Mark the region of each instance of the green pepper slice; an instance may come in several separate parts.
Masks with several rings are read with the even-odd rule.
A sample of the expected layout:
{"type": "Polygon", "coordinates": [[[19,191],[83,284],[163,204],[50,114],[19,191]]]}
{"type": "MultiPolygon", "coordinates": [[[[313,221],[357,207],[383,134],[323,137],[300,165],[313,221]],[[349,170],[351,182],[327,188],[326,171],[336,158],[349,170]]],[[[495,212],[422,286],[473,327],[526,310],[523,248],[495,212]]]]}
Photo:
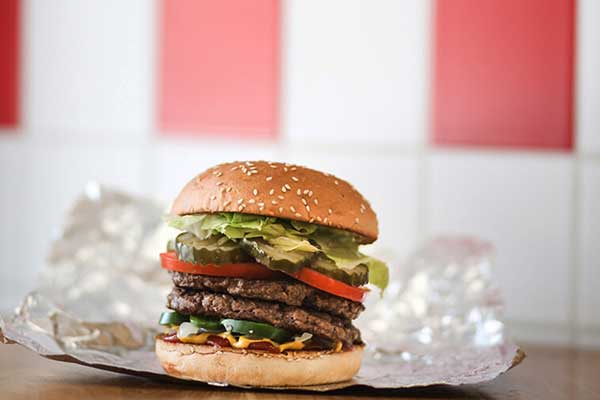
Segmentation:
{"type": "Polygon", "coordinates": [[[189,316],[181,314],[176,311],[166,311],[161,314],[159,321],[159,325],[178,325],[189,320],[189,316]]]}
{"type": "Polygon", "coordinates": [[[270,339],[278,343],[284,343],[290,340],[292,336],[292,334],[286,330],[264,323],[242,320],[228,319],[224,319],[220,322],[226,329],[232,332],[250,336],[254,338],[261,339],[263,338],[270,339]]]}
{"type": "Polygon", "coordinates": [[[190,316],[190,322],[196,326],[208,332],[223,332],[225,329],[221,323],[219,319],[210,318],[202,316],[190,316]]]}

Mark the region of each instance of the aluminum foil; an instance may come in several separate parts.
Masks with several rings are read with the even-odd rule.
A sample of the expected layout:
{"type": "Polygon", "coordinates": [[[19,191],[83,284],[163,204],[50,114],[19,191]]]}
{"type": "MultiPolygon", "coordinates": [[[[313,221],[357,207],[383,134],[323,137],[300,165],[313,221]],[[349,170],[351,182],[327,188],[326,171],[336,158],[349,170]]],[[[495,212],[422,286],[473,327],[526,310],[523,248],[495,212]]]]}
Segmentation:
{"type": "MultiPolygon", "coordinates": [[[[28,295],[13,315],[0,318],[0,340],[25,346],[45,357],[130,374],[168,379],[154,356],[154,337],[159,329],[155,322],[164,305],[171,284],[167,274],[159,267],[157,254],[163,250],[166,242],[173,234],[160,220],[166,208],[157,202],[108,189],[91,182],[71,209],[59,236],[53,243],[39,287],[28,295]]],[[[435,239],[426,244],[401,265],[392,265],[392,281],[383,298],[373,293],[367,303],[367,310],[357,322],[368,345],[361,371],[352,381],[337,384],[292,388],[319,391],[325,391],[359,385],[380,389],[394,389],[442,384],[455,385],[478,383],[490,380],[519,363],[524,355],[508,337],[502,318],[502,300],[493,280],[493,249],[489,244],[473,238],[445,237],[435,239]]]]}

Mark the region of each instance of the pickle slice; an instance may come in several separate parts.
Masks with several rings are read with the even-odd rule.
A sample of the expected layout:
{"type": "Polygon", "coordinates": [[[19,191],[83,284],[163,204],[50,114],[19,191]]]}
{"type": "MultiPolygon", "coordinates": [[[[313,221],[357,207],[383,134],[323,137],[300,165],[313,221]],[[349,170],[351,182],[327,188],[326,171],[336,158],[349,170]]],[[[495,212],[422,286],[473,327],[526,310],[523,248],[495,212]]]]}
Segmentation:
{"type": "Polygon", "coordinates": [[[364,285],[368,283],[368,278],[369,272],[367,266],[362,264],[357,266],[350,270],[341,269],[336,266],[334,262],[325,256],[319,255],[309,267],[314,270],[334,279],[356,287],[364,285]]]}
{"type": "Polygon", "coordinates": [[[225,329],[221,323],[219,319],[200,316],[190,316],[190,322],[194,325],[200,328],[206,332],[223,332],[225,329]]]}
{"type": "Polygon", "coordinates": [[[301,251],[285,251],[277,248],[269,244],[265,241],[261,239],[243,239],[240,243],[241,247],[256,259],[257,262],[264,265],[273,270],[277,270],[289,273],[295,273],[303,267],[309,265],[316,255],[316,253],[301,251]]]}
{"type": "Polygon", "coordinates": [[[175,240],[175,249],[179,260],[186,262],[203,265],[210,264],[226,264],[250,262],[252,258],[234,242],[223,236],[214,236],[203,240],[188,232],[178,234],[175,240]]]}

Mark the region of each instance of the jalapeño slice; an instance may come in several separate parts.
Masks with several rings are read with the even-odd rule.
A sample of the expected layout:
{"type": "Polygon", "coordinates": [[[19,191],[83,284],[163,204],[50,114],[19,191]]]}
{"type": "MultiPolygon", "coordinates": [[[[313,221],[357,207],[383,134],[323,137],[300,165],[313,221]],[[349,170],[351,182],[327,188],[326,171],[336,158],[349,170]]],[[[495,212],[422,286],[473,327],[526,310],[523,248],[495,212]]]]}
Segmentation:
{"type": "Polygon", "coordinates": [[[252,337],[256,339],[264,339],[262,338],[270,339],[278,343],[284,343],[288,341],[292,338],[292,334],[286,330],[264,323],[243,320],[227,319],[223,319],[221,322],[224,327],[229,331],[252,337]]]}

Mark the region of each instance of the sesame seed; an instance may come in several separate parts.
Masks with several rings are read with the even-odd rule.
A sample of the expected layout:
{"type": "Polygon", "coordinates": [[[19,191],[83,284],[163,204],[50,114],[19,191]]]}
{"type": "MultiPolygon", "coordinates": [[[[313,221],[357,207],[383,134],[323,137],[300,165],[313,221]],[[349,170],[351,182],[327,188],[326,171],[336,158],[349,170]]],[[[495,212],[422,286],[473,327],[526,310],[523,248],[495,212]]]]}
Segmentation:
{"type": "Polygon", "coordinates": [[[272,189],[269,191],[269,195],[273,195],[274,193],[274,189],[272,189]]]}
{"type": "Polygon", "coordinates": [[[232,201],[228,200],[223,204],[225,206],[223,207],[227,207],[230,203],[231,205],[231,202],[232,201]]]}
{"type": "Polygon", "coordinates": [[[324,223],[327,223],[328,221],[328,217],[325,217],[323,220],[324,223]]]}
{"type": "Polygon", "coordinates": [[[276,196],[281,200],[284,200],[284,196],[280,195],[276,196]]]}
{"type": "Polygon", "coordinates": [[[301,194],[301,189],[297,189],[296,194],[299,196],[301,196],[302,192],[301,194]]]}
{"type": "Polygon", "coordinates": [[[315,205],[318,205],[318,199],[316,198],[313,200],[315,205]]]}
{"type": "Polygon", "coordinates": [[[366,208],[364,204],[362,203],[361,202],[360,208],[365,209],[366,208]]]}
{"type": "Polygon", "coordinates": [[[275,200],[271,200],[271,202],[274,206],[275,205],[279,203],[275,200]]]}
{"type": "Polygon", "coordinates": [[[284,186],[289,190],[291,190],[291,186],[290,185],[286,183],[284,186]]]}
{"type": "Polygon", "coordinates": [[[223,184],[223,183],[224,182],[220,181],[216,183],[216,186],[219,186],[223,184]]]}
{"type": "Polygon", "coordinates": [[[310,198],[311,197],[313,196],[313,192],[311,189],[308,194],[310,198]]]}
{"type": "Polygon", "coordinates": [[[307,195],[309,192],[308,188],[307,190],[306,188],[303,192],[303,194],[307,195]]]}
{"type": "Polygon", "coordinates": [[[275,169],[278,167],[275,165],[269,165],[271,168],[275,169]]]}
{"type": "Polygon", "coordinates": [[[226,192],[229,192],[233,189],[231,187],[227,187],[226,190],[226,192]]]}
{"type": "Polygon", "coordinates": [[[253,195],[256,196],[258,195],[258,190],[257,189],[253,189],[253,195]]]}
{"type": "Polygon", "coordinates": [[[294,206],[290,206],[290,210],[293,212],[296,212],[296,210],[294,206]]]}
{"type": "Polygon", "coordinates": [[[306,199],[302,198],[301,200],[304,205],[305,205],[306,207],[307,203],[306,199]]]}
{"type": "Polygon", "coordinates": [[[335,185],[339,185],[339,184],[338,180],[334,180],[335,185]]]}
{"type": "Polygon", "coordinates": [[[231,168],[231,171],[235,171],[238,167],[239,166],[235,166],[231,168]]]}
{"type": "Polygon", "coordinates": [[[264,210],[264,206],[259,206],[259,211],[263,211],[264,210]]]}
{"type": "Polygon", "coordinates": [[[240,198],[237,202],[237,204],[240,204],[244,201],[243,198],[240,198]]]}
{"type": "Polygon", "coordinates": [[[217,197],[213,195],[213,196],[210,197],[211,200],[216,200],[217,197]]]}
{"type": "Polygon", "coordinates": [[[355,218],[355,221],[358,225],[359,221],[359,218],[355,218]]]}
{"type": "Polygon", "coordinates": [[[266,179],[266,181],[271,181],[272,180],[272,176],[267,176],[266,179]]]}
{"type": "Polygon", "coordinates": [[[319,222],[322,222],[322,218],[319,216],[316,217],[319,222]]]}
{"type": "Polygon", "coordinates": [[[249,199],[248,202],[249,204],[253,204],[257,201],[254,199],[249,199]]]}
{"type": "Polygon", "coordinates": [[[295,213],[296,218],[297,217],[301,217],[302,215],[299,213],[295,213]]]}
{"type": "Polygon", "coordinates": [[[281,189],[281,191],[285,193],[287,190],[285,186],[282,186],[281,189]]]}
{"type": "Polygon", "coordinates": [[[309,223],[310,223],[314,222],[315,218],[314,217],[309,219],[309,223]]]}
{"type": "Polygon", "coordinates": [[[283,207],[279,207],[279,209],[278,209],[280,213],[283,212],[283,207]]]}
{"type": "Polygon", "coordinates": [[[332,212],[332,209],[330,208],[329,207],[328,212],[331,216],[332,212]]]}
{"type": "Polygon", "coordinates": [[[262,202],[260,202],[256,204],[260,207],[264,207],[264,203],[262,202]]]}
{"type": "Polygon", "coordinates": [[[286,167],[284,167],[284,172],[288,172],[288,168],[286,167]]]}
{"type": "Polygon", "coordinates": [[[308,212],[312,211],[311,210],[310,205],[307,205],[305,206],[308,212]]]}
{"type": "Polygon", "coordinates": [[[251,176],[252,174],[252,172],[250,171],[246,173],[247,176],[251,176]]]}
{"type": "Polygon", "coordinates": [[[365,210],[364,209],[360,209],[361,214],[364,214],[365,212],[365,210]]]}
{"type": "Polygon", "coordinates": [[[218,171],[216,172],[218,173],[213,174],[218,177],[219,177],[223,175],[222,172],[218,171]]]}
{"type": "Polygon", "coordinates": [[[299,181],[297,177],[293,176],[292,175],[291,179],[296,182],[298,182],[299,181]]]}
{"type": "Polygon", "coordinates": [[[246,207],[244,206],[246,205],[242,204],[240,206],[239,204],[238,210],[241,211],[246,207]]]}
{"type": "Polygon", "coordinates": [[[298,168],[295,167],[290,168],[291,171],[294,171],[298,168]]]}
{"type": "Polygon", "coordinates": [[[219,193],[224,193],[225,192],[225,188],[223,187],[222,188],[221,187],[219,191],[221,192],[219,193]]]}
{"type": "Polygon", "coordinates": [[[212,175],[217,175],[219,172],[220,171],[216,170],[212,172],[214,174],[212,175]]]}
{"type": "Polygon", "coordinates": [[[252,166],[255,165],[251,162],[246,162],[245,164],[248,166],[252,166]]]}

